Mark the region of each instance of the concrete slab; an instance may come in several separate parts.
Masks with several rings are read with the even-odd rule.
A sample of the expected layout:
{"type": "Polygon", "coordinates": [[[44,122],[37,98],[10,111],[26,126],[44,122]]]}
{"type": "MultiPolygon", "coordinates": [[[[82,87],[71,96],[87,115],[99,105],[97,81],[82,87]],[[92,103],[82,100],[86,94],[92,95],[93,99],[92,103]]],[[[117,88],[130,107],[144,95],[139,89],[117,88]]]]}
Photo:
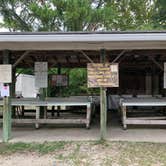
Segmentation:
{"type": "MultiPolygon", "coordinates": [[[[37,130],[32,126],[21,126],[13,127],[12,130],[12,138],[9,142],[39,142],[41,143],[47,141],[82,141],[95,140],[99,140],[100,135],[99,122],[99,118],[96,118],[96,122],[94,122],[89,130],[83,127],[69,127],[46,126],[41,126],[41,128],[37,130]]],[[[107,139],[113,141],[123,141],[144,142],[162,142],[166,143],[166,126],[163,128],[158,127],[140,126],[134,126],[130,127],[126,130],[123,130],[116,116],[111,116],[111,115],[107,117],[109,118],[108,119],[107,139]]],[[[0,129],[0,141],[2,141],[2,126],[0,129]]]]}

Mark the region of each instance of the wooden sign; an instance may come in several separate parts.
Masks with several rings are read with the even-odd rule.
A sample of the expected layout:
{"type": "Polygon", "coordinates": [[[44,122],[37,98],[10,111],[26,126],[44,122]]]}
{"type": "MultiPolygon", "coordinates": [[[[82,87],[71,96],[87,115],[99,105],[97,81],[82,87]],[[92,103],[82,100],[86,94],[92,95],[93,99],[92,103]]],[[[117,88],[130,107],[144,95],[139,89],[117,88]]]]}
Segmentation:
{"type": "Polygon", "coordinates": [[[0,65],[0,82],[3,83],[11,83],[12,81],[12,65],[9,64],[5,65],[7,64],[4,64],[0,65]]]}
{"type": "Polygon", "coordinates": [[[46,62],[35,62],[35,87],[40,88],[47,88],[48,86],[48,63],[46,62]]]}
{"type": "Polygon", "coordinates": [[[119,71],[118,64],[116,63],[112,64],[106,63],[107,64],[99,63],[89,63],[87,67],[88,71],[88,87],[119,87],[119,71]]]}
{"type": "Polygon", "coordinates": [[[68,86],[68,76],[64,74],[60,75],[52,75],[51,80],[51,86],[68,86]]]}

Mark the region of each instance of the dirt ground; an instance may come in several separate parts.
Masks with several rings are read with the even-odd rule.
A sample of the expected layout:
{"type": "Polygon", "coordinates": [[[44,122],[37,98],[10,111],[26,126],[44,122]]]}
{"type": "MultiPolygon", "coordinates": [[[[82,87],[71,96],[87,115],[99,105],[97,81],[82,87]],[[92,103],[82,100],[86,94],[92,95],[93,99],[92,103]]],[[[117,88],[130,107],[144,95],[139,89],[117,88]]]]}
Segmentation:
{"type": "Polygon", "coordinates": [[[30,153],[15,153],[11,155],[4,156],[0,156],[0,165],[3,166],[56,166],[55,161],[56,163],[56,161],[52,155],[46,155],[40,156],[39,154],[32,152],[33,153],[28,152],[30,153]]]}
{"type": "Polygon", "coordinates": [[[166,166],[166,144],[144,143],[140,143],[118,142],[111,142],[109,141],[105,142],[101,142],[89,141],[87,142],[69,142],[65,143],[62,147],[47,153],[42,153],[35,151],[17,151],[13,153],[8,152],[7,154],[0,154],[0,166],[166,166]]]}

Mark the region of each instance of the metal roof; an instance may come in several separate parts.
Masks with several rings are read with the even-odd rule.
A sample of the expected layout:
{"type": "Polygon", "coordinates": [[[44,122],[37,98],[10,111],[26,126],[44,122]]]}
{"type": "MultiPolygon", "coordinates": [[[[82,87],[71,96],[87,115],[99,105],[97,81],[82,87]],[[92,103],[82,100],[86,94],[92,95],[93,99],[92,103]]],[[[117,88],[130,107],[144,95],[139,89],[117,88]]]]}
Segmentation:
{"type": "Polygon", "coordinates": [[[0,33],[0,50],[6,49],[13,50],[94,50],[105,49],[109,50],[130,49],[166,49],[166,31],[153,31],[151,32],[55,32],[28,32],[24,33],[20,32],[14,33],[0,33]]]}

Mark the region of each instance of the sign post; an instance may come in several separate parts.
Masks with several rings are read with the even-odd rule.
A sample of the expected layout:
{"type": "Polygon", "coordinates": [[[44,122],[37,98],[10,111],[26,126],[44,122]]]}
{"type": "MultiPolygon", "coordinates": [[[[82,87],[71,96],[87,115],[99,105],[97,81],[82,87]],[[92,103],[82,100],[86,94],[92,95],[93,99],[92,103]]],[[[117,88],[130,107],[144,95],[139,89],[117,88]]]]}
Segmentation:
{"type": "MultiPolygon", "coordinates": [[[[46,62],[35,62],[35,87],[39,88],[39,98],[40,100],[44,100],[46,96],[45,93],[45,89],[43,89],[48,87],[48,63],[46,62]]],[[[42,118],[44,115],[45,109],[44,111],[43,107],[40,107],[40,117],[42,118]]]]}
{"type": "MultiPolygon", "coordinates": [[[[100,139],[102,140],[106,139],[107,121],[107,101],[106,92],[106,88],[104,87],[100,87],[100,139]]],[[[105,50],[103,49],[102,48],[100,55],[100,62],[104,64],[105,67],[106,57],[105,50]]],[[[103,75],[103,82],[104,80],[104,73],[103,75]]]]}
{"type": "Polygon", "coordinates": [[[118,87],[119,85],[119,73],[118,64],[116,63],[111,63],[113,64],[107,63],[106,64],[105,57],[105,50],[101,50],[100,55],[100,62],[102,63],[89,63],[87,67],[88,69],[88,87],[92,87],[90,88],[96,87],[100,87],[100,137],[101,139],[105,139],[106,137],[107,119],[107,103],[106,88],[109,87],[118,87]]]}
{"type": "Polygon", "coordinates": [[[12,81],[12,66],[6,64],[9,64],[9,52],[8,50],[4,50],[3,53],[3,64],[5,65],[0,65],[0,82],[4,83],[4,86],[1,94],[3,94],[3,142],[8,142],[11,136],[11,103],[10,96],[9,87],[8,83],[11,83],[12,81]]]}

